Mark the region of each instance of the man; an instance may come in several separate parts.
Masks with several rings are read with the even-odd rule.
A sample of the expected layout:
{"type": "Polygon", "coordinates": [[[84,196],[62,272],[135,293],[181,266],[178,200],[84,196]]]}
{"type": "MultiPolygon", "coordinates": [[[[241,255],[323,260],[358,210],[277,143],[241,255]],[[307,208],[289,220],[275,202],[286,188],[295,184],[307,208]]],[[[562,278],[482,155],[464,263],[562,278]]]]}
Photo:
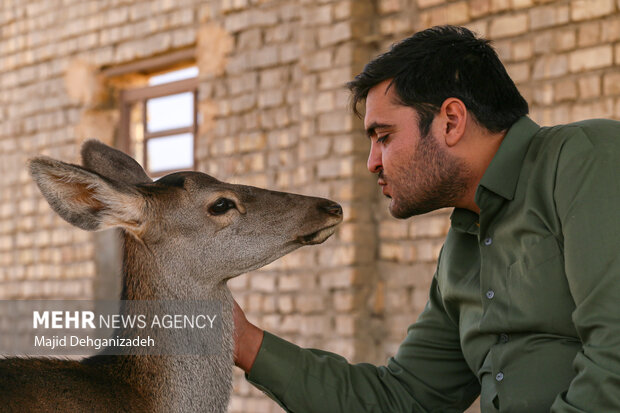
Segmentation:
{"type": "Polygon", "coordinates": [[[486,40],[477,38],[467,29],[447,26],[427,29],[393,46],[391,50],[370,62],[350,84],[354,105],[366,101],[364,124],[371,142],[368,166],[391,201],[390,213],[400,219],[445,207],[454,207],[449,234],[442,249],[427,306],[388,365],[350,364],[337,355],[298,347],[249,324],[240,309],[236,307],[236,364],[248,373],[248,379],[290,412],[462,412],[480,394],[482,412],[620,412],[620,122],[596,120],[542,129],[526,116],[529,108],[486,40]]]}

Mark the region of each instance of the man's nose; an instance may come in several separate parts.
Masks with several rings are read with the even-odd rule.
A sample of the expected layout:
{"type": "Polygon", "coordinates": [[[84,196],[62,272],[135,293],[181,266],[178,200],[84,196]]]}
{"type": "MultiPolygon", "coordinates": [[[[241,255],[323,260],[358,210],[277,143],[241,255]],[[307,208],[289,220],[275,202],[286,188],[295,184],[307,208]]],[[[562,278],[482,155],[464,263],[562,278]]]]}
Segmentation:
{"type": "Polygon", "coordinates": [[[382,167],[381,156],[381,152],[374,143],[371,143],[371,146],[367,162],[367,169],[372,173],[377,173],[381,171],[382,167]]]}

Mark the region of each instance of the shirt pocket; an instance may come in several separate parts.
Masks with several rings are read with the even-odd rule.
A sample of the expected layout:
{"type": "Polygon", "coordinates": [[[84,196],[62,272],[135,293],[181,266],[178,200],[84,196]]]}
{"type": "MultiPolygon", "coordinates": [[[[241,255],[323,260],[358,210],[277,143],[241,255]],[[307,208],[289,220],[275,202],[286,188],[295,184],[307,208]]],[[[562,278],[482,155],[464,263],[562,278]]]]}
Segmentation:
{"type": "Polygon", "coordinates": [[[565,274],[563,254],[557,240],[552,234],[519,251],[517,260],[509,266],[507,277],[507,287],[510,300],[510,312],[511,324],[517,329],[523,331],[537,331],[549,333],[568,334],[572,335],[574,328],[571,317],[575,307],[565,274]]]}

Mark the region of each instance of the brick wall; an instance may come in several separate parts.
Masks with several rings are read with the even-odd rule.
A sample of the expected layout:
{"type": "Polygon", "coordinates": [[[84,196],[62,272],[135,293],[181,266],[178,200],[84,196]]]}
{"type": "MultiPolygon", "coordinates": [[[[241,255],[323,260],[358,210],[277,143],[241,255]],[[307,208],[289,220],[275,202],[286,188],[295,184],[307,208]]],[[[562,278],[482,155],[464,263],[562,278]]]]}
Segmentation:
{"type": "MultiPolygon", "coordinates": [[[[414,31],[436,24],[463,24],[492,39],[511,76],[530,103],[532,118],[544,125],[595,117],[620,118],[620,0],[554,1],[530,0],[333,0],[223,0],[213,1],[181,0],[137,1],[5,0],[0,7],[0,299],[36,297],[88,298],[96,295],[103,276],[97,264],[101,242],[94,235],[72,228],[55,215],[39,194],[24,168],[26,159],[38,153],[76,162],[80,142],[91,135],[114,144],[118,119],[117,92],[121,86],[144,83],[144,76],[104,77],[101,70],[186,48],[195,48],[200,72],[200,125],[197,149],[198,169],[229,181],[332,198],[343,204],[345,220],[336,234],[324,245],[299,250],[258,271],[232,280],[231,288],[250,319],[269,330],[303,345],[335,351],[355,361],[382,363],[392,355],[424,305],[437,254],[449,225],[447,209],[405,221],[391,219],[373,177],[364,169],[368,146],[360,121],[347,110],[348,96],[341,86],[359,72],[368,59],[414,31]]],[[[237,371],[231,412],[268,412],[281,410],[248,384],[237,371]]]]}

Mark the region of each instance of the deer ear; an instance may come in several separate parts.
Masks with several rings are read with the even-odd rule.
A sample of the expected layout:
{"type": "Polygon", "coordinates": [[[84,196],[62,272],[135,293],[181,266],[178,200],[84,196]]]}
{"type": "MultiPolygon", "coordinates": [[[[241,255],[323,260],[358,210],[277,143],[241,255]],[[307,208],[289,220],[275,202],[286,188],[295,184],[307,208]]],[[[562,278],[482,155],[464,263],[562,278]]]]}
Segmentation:
{"type": "Polygon", "coordinates": [[[108,146],[97,140],[92,139],[86,141],[82,146],[81,153],[83,166],[88,169],[100,175],[113,180],[130,184],[150,183],[152,181],[142,167],[132,158],[123,152],[108,146]]]}
{"type": "Polygon", "coordinates": [[[69,164],[46,157],[40,157],[30,160],[29,167],[31,175],[53,210],[69,223],[85,230],[96,231],[119,226],[134,232],[138,231],[141,225],[145,201],[141,194],[132,186],[110,180],[76,165],[69,164]]]}

